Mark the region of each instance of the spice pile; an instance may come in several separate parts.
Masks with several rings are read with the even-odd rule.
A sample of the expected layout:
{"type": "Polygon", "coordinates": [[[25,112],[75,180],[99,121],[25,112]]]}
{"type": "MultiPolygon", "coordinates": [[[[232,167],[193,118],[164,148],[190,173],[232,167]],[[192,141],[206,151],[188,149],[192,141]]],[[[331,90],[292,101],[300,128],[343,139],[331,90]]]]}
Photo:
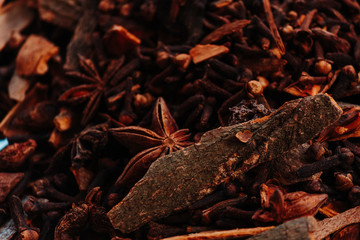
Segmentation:
{"type": "Polygon", "coordinates": [[[304,237],[339,239],[357,239],[360,234],[360,107],[358,98],[360,93],[360,3],[352,0],[278,0],[131,0],[0,0],[0,129],[4,142],[9,141],[9,145],[0,151],[0,239],[156,239],[172,237],[176,239],[194,239],[204,237],[209,239],[240,238],[266,239],[267,234],[293,239],[304,237]]]}

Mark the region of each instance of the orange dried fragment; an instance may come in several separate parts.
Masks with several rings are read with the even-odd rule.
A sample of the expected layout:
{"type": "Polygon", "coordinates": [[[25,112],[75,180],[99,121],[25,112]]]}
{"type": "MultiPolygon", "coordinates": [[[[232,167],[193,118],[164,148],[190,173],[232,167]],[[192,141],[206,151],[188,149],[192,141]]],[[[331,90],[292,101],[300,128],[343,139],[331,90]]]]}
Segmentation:
{"type": "Polygon", "coordinates": [[[22,76],[41,75],[45,74],[48,70],[47,61],[59,52],[59,48],[50,42],[46,39],[40,36],[34,35],[30,35],[24,44],[21,48],[17,56],[16,61],[16,65],[18,74],[22,76]]]}
{"type": "Polygon", "coordinates": [[[239,132],[235,135],[237,139],[244,143],[246,143],[250,140],[253,135],[253,133],[251,131],[247,130],[246,130],[242,132],[241,131],[239,132]]]}
{"type": "Polygon", "coordinates": [[[225,53],[229,52],[229,49],[227,47],[220,45],[216,45],[208,44],[204,45],[198,44],[189,51],[189,53],[195,65],[196,64],[206,60],[219,55],[225,53]]]}
{"type": "Polygon", "coordinates": [[[137,46],[140,45],[141,41],[140,39],[131,33],[126,29],[123,27],[119,25],[114,25],[108,30],[103,39],[105,48],[109,54],[116,55],[118,56],[131,50],[137,46]]]}
{"type": "Polygon", "coordinates": [[[14,187],[18,184],[23,177],[24,175],[24,173],[9,173],[3,172],[1,173],[0,174],[0,202],[3,202],[6,198],[7,196],[13,188],[14,187]]]}

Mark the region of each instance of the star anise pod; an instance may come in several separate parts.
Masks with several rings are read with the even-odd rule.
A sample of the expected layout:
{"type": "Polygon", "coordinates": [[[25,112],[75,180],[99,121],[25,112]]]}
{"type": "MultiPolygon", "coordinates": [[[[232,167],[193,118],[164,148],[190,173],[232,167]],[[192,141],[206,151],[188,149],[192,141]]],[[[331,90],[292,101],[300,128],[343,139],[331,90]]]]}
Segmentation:
{"type": "Polygon", "coordinates": [[[76,77],[84,81],[85,83],[71,88],[66,91],[59,97],[59,101],[67,102],[71,104],[76,104],[81,103],[87,101],[86,107],[83,109],[82,115],[81,124],[86,125],[89,121],[96,113],[100,105],[102,99],[106,92],[110,87],[109,81],[116,75],[116,73],[124,63],[124,58],[121,58],[112,62],[108,65],[106,70],[102,77],[101,77],[92,60],[79,56],[79,62],[81,69],[84,73],[78,72],[67,72],[68,75],[76,77]]]}
{"type": "Polygon", "coordinates": [[[177,125],[168,108],[163,98],[159,97],[157,100],[153,111],[152,122],[152,130],[136,126],[123,127],[110,129],[110,131],[117,140],[119,142],[128,148],[133,154],[137,153],[126,165],[124,170],[115,183],[116,186],[131,186],[141,178],[152,163],[158,158],[162,156],[173,152],[193,144],[189,141],[190,135],[188,129],[183,129],[179,130],[177,125]]]}

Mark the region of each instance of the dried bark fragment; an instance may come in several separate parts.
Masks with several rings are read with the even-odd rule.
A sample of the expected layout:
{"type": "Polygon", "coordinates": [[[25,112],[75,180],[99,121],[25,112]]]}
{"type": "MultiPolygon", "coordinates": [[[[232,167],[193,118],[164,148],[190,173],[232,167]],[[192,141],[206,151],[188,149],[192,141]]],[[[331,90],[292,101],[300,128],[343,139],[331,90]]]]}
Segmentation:
{"type": "Polygon", "coordinates": [[[176,236],[162,239],[165,240],[187,240],[208,239],[220,239],[237,238],[241,238],[259,234],[274,228],[273,226],[269,226],[267,227],[248,228],[240,229],[225,230],[219,231],[208,231],[204,232],[194,233],[187,235],[176,236]]]}
{"type": "Polygon", "coordinates": [[[249,20],[236,20],[236,21],[226,24],[218,28],[205,37],[201,42],[201,44],[209,44],[218,40],[225,36],[240,30],[242,29],[246,26],[252,21],[249,20]]]}
{"type": "Polygon", "coordinates": [[[156,220],[169,215],[176,209],[183,209],[213,191],[216,186],[231,177],[241,177],[245,172],[263,162],[269,161],[312,138],[325,127],[329,125],[340,117],[342,110],[329,95],[318,95],[313,97],[309,97],[292,101],[285,104],[273,114],[260,119],[232,126],[215,129],[204,134],[200,142],[185,149],[160,158],[152,164],[144,177],[134,186],[130,192],[121,202],[108,212],[108,216],[114,227],[124,232],[131,232],[152,220],[156,220]],[[245,144],[236,139],[235,133],[246,130],[253,132],[253,137],[245,144]]]}
{"type": "Polygon", "coordinates": [[[285,154],[284,154],[277,158],[273,162],[273,167],[272,176],[278,180],[284,185],[289,185],[301,182],[312,180],[317,178],[322,173],[313,175],[311,177],[303,178],[294,176],[294,172],[295,172],[305,165],[309,160],[307,154],[309,147],[309,143],[305,143],[293,149],[285,154]]]}
{"type": "Polygon", "coordinates": [[[1,31],[0,38],[0,51],[4,48],[6,44],[11,38],[13,34],[18,33],[27,26],[29,25],[34,17],[34,12],[30,9],[21,1],[18,1],[11,3],[0,9],[0,27],[1,31]]]}
{"type": "Polygon", "coordinates": [[[39,8],[40,18],[45,21],[53,24],[70,30],[74,30],[79,17],[82,13],[81,0],[39,0],[39,8]]]}
{"type": "Polygon", "coordinates": [[[195,64],[199,63],[208,59],[219,55],[225,53],[229,52],[229,50],[228,48],[224,46],[214,45],[209,44],[203,45],[198,44],[189,51],[189,53],[192,59],[195,64]]]}
{"type": "Polygon", "coordinates": [[[22,76],[38,75],[42,75],[46,73],[48,69],[47,62],[48,60],[59,52],[59,48],[50,42],[46,39],[40,36],[34,35],[30,35],[26,41],[21,48],[18,54],[16,59],[17,73],[22,76]]]}
{"type": "Polygon", "coordinates": [[[23,177],[24,175],[24,173],[11,173],[1,172],[0,175],[0,202],[3,202],[12,189],[14,187],[18,184],[23,177]]]}
{"type": "Polygon", "coordinates": [[[328,218],[318,222],[318,226],[314,235],[314,239],[322,239],[335,232],[336,231],[341,229],[349,225],[360,222],[360,206],[353,208],[346,211],[331,218],[328,218]]]}
{"type": "Polygon", "coordinates": [[[313,237],[314,232],[315,232],[317,227],[317,223],[314,217],[302,217],[304,218],[299,218],[282,224],[273,229],[267,231],[247,239],[250,240],[274,240],[291,239],[306,240],[319,239],[313,237]]]}

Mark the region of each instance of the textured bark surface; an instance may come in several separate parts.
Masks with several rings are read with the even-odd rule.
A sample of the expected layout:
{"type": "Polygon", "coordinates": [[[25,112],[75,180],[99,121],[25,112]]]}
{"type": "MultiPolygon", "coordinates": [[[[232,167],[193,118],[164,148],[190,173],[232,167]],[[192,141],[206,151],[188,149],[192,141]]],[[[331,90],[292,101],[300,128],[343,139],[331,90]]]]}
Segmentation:
{"type": "Polygon", "coordinates": [[[268,161],[315,137],[321,130],[338,119],[342,113],[341,109],[332,98],[327,95],[317,95],[292,101],[285,104],[274,113],[261,119],[227,127],[222,127],[205,133],[200,142],[194,145],[163,157],[153,163],[144,177],[134,186],[126,197],[121,202],[108,212],[108,216],[114,227],[126,233],[137,229],[151,220],[156,220],[168,216],[175,210],[183,209],[213,191],[215,187],[230,177],[241,177],[244,173],[261,163],[268,161]],[[247,143],[240,142],[235,136],[239,131],[251,131],[254,135],[247,143]]]}
{"type": "Polygon", "coordinates": [[[282,224],[273,229],[267,231],[247,239],[250,240],[279,240],[288,239],[307,240],[318,239],[313,237],[313,233],[316,231],[317,223],[314,217],[303,217],[301,218],[295,219],[282,224]]]}

